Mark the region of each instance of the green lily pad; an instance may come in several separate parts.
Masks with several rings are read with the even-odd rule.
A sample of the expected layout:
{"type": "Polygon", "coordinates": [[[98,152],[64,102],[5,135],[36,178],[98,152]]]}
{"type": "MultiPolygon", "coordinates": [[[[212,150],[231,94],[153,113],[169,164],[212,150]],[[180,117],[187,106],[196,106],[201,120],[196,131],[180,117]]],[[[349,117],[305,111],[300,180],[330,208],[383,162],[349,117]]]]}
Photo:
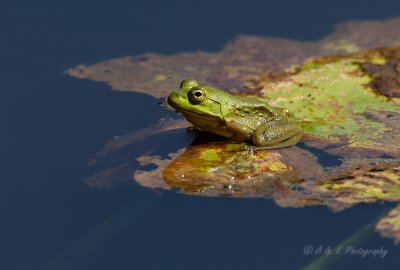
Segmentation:
{"type": "Polygon", "coordinates": [[[400,148],[400,132],[400,127],[397,123],[400,118],[400,95],[400,46],[381,49],[375,49],[355,54],[339,55],[311,59],[301,65],[292,67],[290,71],[279,75],[275,80],[262,76],[253,85],[252,94],[256,88],[260,95],[271,104],[275,106],[288,108],[303,125],[304,129],[314,136],[326,139],[333,143],[346,143],[348,147],[363,147],[374,148],[398,155],[400,148]],[[391,89],[377,84],[383,79],[392,82],[391,89]],[[373,74],[365,70],[369,66],[373,66],[373,74]]]}

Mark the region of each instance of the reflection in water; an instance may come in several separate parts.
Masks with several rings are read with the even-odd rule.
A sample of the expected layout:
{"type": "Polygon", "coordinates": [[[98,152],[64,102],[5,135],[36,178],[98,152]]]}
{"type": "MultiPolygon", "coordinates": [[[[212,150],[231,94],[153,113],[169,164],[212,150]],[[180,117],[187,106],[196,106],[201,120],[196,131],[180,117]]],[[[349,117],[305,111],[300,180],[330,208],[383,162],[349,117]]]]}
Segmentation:
{"type": "Polygon", "coordinates": [[[65,269],[75,269],[76,265],[85,258],[96,250],[107,244],[110,240],[137,221],[148,211],[153,207],[157,206],[167,196],[150,196],[145,193],[141,193],[134,199],[114,213],[107,219],[97,226],[93,228],[87,233],[55,256],[46,262],[40,269],[44,270],[65,269]]]}

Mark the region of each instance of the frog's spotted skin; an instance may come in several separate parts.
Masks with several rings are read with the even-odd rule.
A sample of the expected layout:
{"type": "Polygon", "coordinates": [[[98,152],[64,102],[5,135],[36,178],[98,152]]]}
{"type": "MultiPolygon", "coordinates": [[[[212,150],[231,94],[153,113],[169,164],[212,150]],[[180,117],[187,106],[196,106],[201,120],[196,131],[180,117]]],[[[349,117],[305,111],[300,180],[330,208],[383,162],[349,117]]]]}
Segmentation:
{"type": "Polygon", "coordinates": [[[296,124],[289,114],[287,110],[270,106],[261,99],[235,96],[228,93],[209,86],[200,86],[195,80],[187,79],[182,82],[180,88],[172,92],[168,98],[168,103],[177,111],[183,114],[185,118],[195,126],[210,132],[226,137],[235,142],[241,142],[250,140],[256,145],[263,149],[281,148],[295,145],[302,137],[304,133],[301,127],[296,124]]]}

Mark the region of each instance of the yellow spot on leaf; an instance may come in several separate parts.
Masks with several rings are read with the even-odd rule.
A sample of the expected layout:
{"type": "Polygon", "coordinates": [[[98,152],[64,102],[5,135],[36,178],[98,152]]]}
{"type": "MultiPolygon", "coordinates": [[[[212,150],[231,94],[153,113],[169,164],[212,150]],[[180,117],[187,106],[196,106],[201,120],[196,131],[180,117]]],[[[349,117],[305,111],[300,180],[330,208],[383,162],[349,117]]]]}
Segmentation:
{"type": "Polygon", "coordinates": [[[208,149],[210,150],[206,150],[201,153],[201,159],[208,161],[219,161],[221,160],[219,156],[218,155],[218,151],[214,149],[208,149]]]}
{"type": "Polygon", "coordinates": [[[275,162],[269,165],[271,166],[269,168],[270,170],[275,172],[282,171],[287,169],[287,166],[281,162],[275,162]]]}
{"type": "Polygon", "coordinates": [[[167,79],[167,76],[162,74],[159,74],[155,76],[154,79],[156,81],[163,81],[167,79]]]}

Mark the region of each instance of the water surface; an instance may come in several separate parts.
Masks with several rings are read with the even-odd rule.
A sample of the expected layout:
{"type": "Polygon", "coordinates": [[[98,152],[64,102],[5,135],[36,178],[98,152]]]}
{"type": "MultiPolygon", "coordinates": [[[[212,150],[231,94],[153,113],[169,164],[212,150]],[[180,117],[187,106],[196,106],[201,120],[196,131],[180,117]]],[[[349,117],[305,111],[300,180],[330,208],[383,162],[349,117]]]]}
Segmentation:
{"type": "MultiPolygon", "coordinates": [[[[350,236],[390,208],[389,204],[360,205],[339,213],[333,213],[325,207],[314,207],[301,209],[286,209],[276,206],[271,200],[190,197],[165,191],[148,190],[132,182],[109,190],[88,188],[82,179],[92,173],[86,166],[87,161],[108,140],[114,136],[148,127],[165,114],[156,99],[142,94],[111,92],[108,85],[73,79],[62,74],[65,70],[81,63],[92,63],[124,55],[136,55],[149,51],[167,54],[194,50],[217,51],[229,40],[240,34],[276,36],[302,40],[316,40],[329,33],[337,22],[355,19],[383,19],[399,15],[400,5],[397,1],[382,1],[378,4],[361,1],[337,1],[328,5],[320,1],[308,1],[306,5],[291,1],[269,2],[265,1],[229,2],[139,1],[111,3],[107,2],[52,1],[32,2],[8,3],[0,12],[0,27],[3,39],[0,45],[2,84],[0,103],[0,143],[1,175],[0,201],[2,217],[0,221],[0,269],[297,269],[318,258],[316,254],[304,255],[304,246],[323,247],[333,246],[350,236]]],[[[328,269],[375,268],[395,269],[399,266],[398,249],[389,239],[374,235],[359,246],[368,249],[385,248],[389,253],[383,258],[352,255],[341,257],[328,269]]],[[[137,153],[152,147],[154,151],[167,152],[162,138],[156,137],[145,141],[137,153]]]]}

